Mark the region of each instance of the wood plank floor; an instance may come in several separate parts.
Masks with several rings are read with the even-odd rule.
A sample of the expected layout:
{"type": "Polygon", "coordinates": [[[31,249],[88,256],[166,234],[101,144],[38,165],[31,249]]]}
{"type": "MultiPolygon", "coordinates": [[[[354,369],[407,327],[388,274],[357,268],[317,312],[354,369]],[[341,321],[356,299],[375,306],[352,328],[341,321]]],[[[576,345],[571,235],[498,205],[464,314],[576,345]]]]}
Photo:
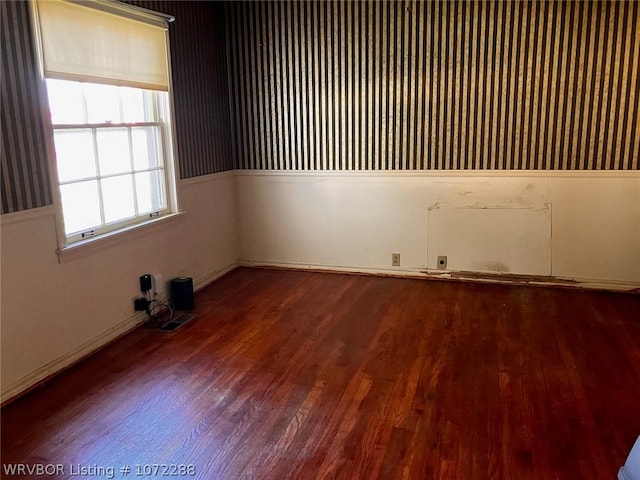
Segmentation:
{"type": "Polygon", "coordinates": [[[2,463],[63,464],[65,471],[58,478],[78,478],[69,467],[114,468],[117,479],[123,464],[134,469],[126,478],[152,478],[164,475],[135,465],[172,464],[194,466],[183,478],[222,479],[338,478],[343,479],[614,479],[640,430],[640,296],[569,290],[239,268],[196,296],[198,318],[172,335],[140,328],[2,410],[2,463]]]}

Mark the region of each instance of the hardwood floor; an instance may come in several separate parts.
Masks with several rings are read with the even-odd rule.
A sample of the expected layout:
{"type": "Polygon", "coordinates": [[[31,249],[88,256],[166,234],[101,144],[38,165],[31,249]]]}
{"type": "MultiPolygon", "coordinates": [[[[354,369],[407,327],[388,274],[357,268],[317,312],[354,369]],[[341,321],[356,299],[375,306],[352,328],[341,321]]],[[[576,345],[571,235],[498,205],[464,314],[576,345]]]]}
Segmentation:
{"type": "Polygon", "coordinates": [[[182,478],[229,479],[339,478],[344,479],[614,479],[640,430],[640,296],[570,290],[251,269],[237,269],[196,296],[198,318],[172,334],[140,328],[2,410],[2,475],[7,478],[6,464],[63,464],[59,478],[77,478],[79,467],[95,468],[93,478],[108,478],[112,466],[118,479],[124,464],[133,468],[127,478],[155,478],[179,470],[154,471],[154,464],[192,465],[182,478]]]}

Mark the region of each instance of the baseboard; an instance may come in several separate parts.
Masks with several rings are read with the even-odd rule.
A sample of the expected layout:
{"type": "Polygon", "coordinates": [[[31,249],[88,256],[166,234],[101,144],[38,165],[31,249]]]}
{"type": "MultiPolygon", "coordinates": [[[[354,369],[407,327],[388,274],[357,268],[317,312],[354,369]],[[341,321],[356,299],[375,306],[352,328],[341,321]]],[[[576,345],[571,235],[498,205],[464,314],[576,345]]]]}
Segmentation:
{"type": "Polygon", "coordinates": [[[458,272],[434,270],[426,270],[422,268],[394,268],[356,267],[319,264],[307,264],[292,262],[270,262],[247,260],[241,260],[239,265],[249,267],[257,267],[291,269],[356,274],[380,275],[404,278],[425,278],[437,280],[478,282],[511,285],[521,285],[544,286],[598,290],[632,293],[640,293],[640,284],[629,282],[605,280],[538,276],[477,272],[458,272]]]}
{"type": "Polygon", "coordinates": [[[240,262],[234,260],[234,262],[220,270],[212,273],[206,276],[199,280],[194,284],[194,289],[196,293],[209,285],[219,278],[223,276],[232,271],[240,266],[240,262]]]}
{"type": "MultiPolygon", "coordinates": [[[[146,315],[143,311],[131,317],[90,340],[64,355],[48,363],[3,389],[0,393],[0,406],[4,407],[8,403],[22,395],[52,379],[56,375],[76,364],[131,331],[146,321],[146,315]]],[[[239,262],[234,262],[221,270],[214,272],[196,281],[193,290],[198,291],[239,266],[239,262]]],[[[167,303],[167,298],[161,300],[167,303]]]]}
{"type": "Polygon", "coordinates": [[[77,363],[110,343],[118,338],[123,336],[131,331],[144,322],[146,315],[143,311],[138,313],[64,355],[48,363],[31,373],[3,389],[0,395],[0,405],[3,407],[9,402],[46,382],[54,376],[77,363]]]}
{"type": "MultiPolygon", "coordinates": [[[[453,272],[431,271],[420,269],[387,269],[363,267],[354,267],[318,264],[306,264],[290,262],[270,262],[243,260],[235,262],[220,270],[207,275],[195,283],[194,288],[197,292],[239,266],[273,268],[356,274],[379,275],[407,278],[427,278],[439,280],[460,281],[520,285],[550,286],[640,293],[640,286],[629,282],[621,282],[587,279],[567,279],[552,277],[534,277],[523,275],[513,275],[487,274],[472,272],[453,272]]],[[[5,388],[0,392],[0,405],[3,406],[12,400],[47,381],[57,374],[99,350],[118,338],[125,335],[144,322],[146,315],[142,312],[129,318],[66,354],[50,362],[5,388]]]]}

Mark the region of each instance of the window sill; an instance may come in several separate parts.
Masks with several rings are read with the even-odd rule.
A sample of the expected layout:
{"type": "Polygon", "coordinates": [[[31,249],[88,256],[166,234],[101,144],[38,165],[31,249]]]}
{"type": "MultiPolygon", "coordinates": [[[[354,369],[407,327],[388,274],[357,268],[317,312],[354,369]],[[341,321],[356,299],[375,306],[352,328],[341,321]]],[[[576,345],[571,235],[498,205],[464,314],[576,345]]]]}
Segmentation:
{"type": "Polygon", "coordinates": [[[79,259],[93,254],[97,251],[128,241],[147,235],[156,230],[170,225],[182,220],[184,212],[176,212],[178,213],[169,214],[162,217],[150,220],[106,233],[97,237],[82,240],[56,250],[59,263],[65,263],[79,259]]]}

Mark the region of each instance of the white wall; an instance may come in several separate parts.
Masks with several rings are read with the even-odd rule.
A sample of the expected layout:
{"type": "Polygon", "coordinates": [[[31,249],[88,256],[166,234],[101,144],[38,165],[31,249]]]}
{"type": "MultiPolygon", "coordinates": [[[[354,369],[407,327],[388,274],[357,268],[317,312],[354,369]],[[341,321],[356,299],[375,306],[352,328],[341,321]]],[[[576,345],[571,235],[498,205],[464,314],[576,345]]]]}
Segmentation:
{"type": "Polygon", "coordinates": [[[57,370],[69,364],[138,324],[143,316],[134,314],[132,298],[139,294],[139,276],[145,273],[161,273],[166,281],[181,275],[193,277],[196,288],[201,287],[234,266],[238,258],[237,218],[234,176],[232,172],[194,178],[181,182],[182,215],[153,227],[141,229],[105,246],[76,255],[68,255],[58,262],[53,211],[50,207],[2,216],[1,327],[2,397],[4,401],[57,370]]]}
{"type": "Polygon", "coordinates": [[[1,376],[2,402],[135,326],[144,317],[134,314],[132,300],[138,293],[138,277],[144,273],[162,273],[166,281],[178,275],[192,276],[198,289],[240,262],[251,265],[262,264],[422,275],[422,271],[435,269],[437,255],[447,255],[450,270],[550,276],[577,279],[582,285],[626,289],[640,286],[640,172],[603,172],[505,173],[496,172],[372,173],[299,173],[238,171],[206,176],[181,182],[183,215],[170,222],[129,235],[96,251],[65,257],[63,263],[58,263],[53,209],[47,208],[1,216],[1,376]],[[391,267],[391,253],[401,253],[401,267],[391,267]]]}
{"type": "Polygon", "coordinates": [[[640,286],[640,172],[528,172],[338,173],[236,172],[240,215],[241,261],[246,264],[292,265],[347,270],[417,274],[436,268],[437,255],[447,255],[449,270],[568,278],[587,286],[627,289],[640,286]],[[391,268],[391,253],[401,253],[401,268],[391,268]]]}

